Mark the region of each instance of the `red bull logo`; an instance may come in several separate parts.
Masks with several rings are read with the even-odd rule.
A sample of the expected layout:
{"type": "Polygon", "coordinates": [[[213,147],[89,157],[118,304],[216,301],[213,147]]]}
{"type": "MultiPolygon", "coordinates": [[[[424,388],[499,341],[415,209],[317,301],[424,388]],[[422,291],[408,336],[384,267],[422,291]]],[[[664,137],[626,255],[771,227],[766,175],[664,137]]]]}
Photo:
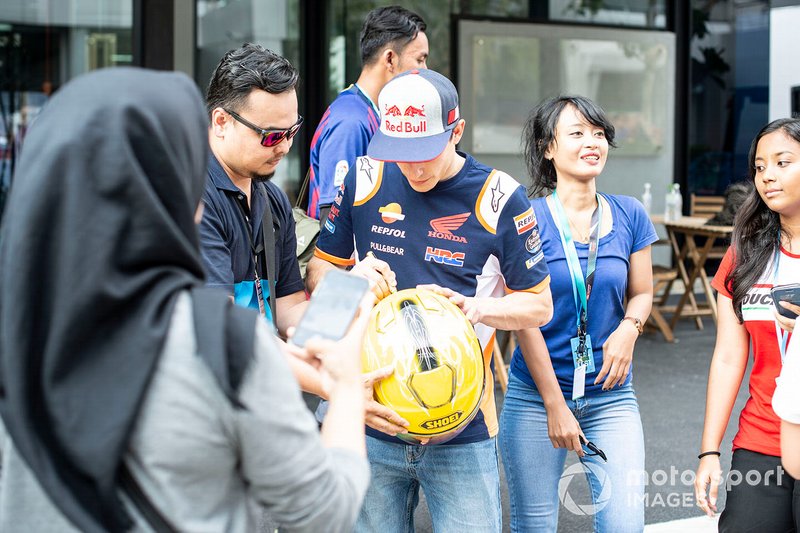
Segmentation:
{"type": "Polygon", "coordinates": [[[397,117],[402,115],[401,111],[400,110],[396,105],[392,105],[391,107],[387,107],[385,111],[385,115],[388,116],[392,116],[397,117]]]}
{"type": "Polygon", "coordinates": [[[393,125],[390,121],[386,120],[384,129],[388,132],[405,133],[423,133],[427,132],[427,121],[424,120],[415,125],[410,122],[404,121],[393,125]]]}
{"type": "Polygon", "coordinates": [[[404,112],[396,105],[392,105],[384,104],[385,110],[383,115],[384,123],[382,129],[385,133],[408,134],[427,134],[427,121],[424,106],[418,107],[411,105],[406,106],[404,112]]]}
{"type": "Polygon", "coordinates": [[[422,117],[426,116],[424,110],[424,105],[420,108],[415,107],[410,104],[405,110],[403,114],[405,116],[411,117],[422,116],[422,117]]]}

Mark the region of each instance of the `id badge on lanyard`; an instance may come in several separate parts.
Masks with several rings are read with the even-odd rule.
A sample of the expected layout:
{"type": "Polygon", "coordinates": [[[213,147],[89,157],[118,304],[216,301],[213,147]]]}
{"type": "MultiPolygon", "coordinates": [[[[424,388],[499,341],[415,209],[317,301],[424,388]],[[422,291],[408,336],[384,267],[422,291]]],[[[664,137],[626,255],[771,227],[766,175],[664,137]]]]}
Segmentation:
{"type": "Polygon", "coordinates": [[[573,238],[569,226],[569,221],[555,191],[553,191],[552,198],[560,223],[559,234],[571,276],[574,300],[576,307],[576,335],[570,339],[571,349],[574,367],[572,399],[582,398],[584,394],[586,374],[595,372],[591,338],[587,331],[588,315],[588,300],[590,296],[596,267],[600,227],[602,219],[602,203],[599,195],[596,195],[598,207],[592,213],[586,276],[584,277],[573,238]]]}

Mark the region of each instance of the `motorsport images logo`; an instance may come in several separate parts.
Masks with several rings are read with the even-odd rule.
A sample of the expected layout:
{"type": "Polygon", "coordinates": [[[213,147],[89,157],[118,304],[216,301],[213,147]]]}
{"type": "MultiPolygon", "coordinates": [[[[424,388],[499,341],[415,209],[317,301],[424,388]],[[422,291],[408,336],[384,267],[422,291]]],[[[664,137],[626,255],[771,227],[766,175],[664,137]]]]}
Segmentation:
{"type": "Polygon", "coordinates": [[[565,470],[560,479],[558,485],[558,494],[561,504],[574,515],[589,516],[593,516],[602,510],[609,502],[611,495],[612,487],[612,483],[602,466],[588,461],[584,463],[576,463],[570,466],[565,470]],[[577,476],[580,478],[585,479],[587,475],[593,475],[596,479],[601,489],[596,501],[596,503],[582,504],[576,503],[570,494],[569,488],[573,478],[577,476]]]}

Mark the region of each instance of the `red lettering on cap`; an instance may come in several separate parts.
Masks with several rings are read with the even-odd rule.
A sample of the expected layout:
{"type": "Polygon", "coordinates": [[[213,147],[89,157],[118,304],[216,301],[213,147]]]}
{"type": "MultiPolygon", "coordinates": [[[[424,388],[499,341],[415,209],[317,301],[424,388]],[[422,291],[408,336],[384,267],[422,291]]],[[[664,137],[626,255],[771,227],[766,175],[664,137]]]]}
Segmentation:
{"type": "Polygon", "coordinates": [[[448,125],[452,124],[457,118],[456,113],[456,109],[451,109],[448,114],[448,125]]]}

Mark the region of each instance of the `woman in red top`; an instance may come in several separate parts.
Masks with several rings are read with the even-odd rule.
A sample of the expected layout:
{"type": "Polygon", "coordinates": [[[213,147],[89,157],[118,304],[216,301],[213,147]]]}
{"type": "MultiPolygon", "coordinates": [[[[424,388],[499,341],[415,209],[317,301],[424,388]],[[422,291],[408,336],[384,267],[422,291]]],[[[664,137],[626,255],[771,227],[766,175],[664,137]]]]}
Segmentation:
{"type": "Polygon", "coordinates": [[[770,289],[775,285],[800,281],[800,119],[780,119],[772,122],[760,131],[751,145],[749,156],[750,175],[756,187],[742,206],[735,220],[732,244],[721,264],[712,284],[718,291],[718,332],[709,375],[704,428],[695,485],[697,504],[712,517],[717,510],[716,500],[722,474],[719,448],[746,370],[751,342],[754,359],[749,381],[750,396],[740,416],[738,431],[734,439],[731,472],[727,479],[726,505],[719,522],[719,531],[796,531],[800,526],[800,486],[780,466],[780,421],[771,408],[776,379],[781,371],[782,351],[788,333],[776,324],[770,289]]]}

